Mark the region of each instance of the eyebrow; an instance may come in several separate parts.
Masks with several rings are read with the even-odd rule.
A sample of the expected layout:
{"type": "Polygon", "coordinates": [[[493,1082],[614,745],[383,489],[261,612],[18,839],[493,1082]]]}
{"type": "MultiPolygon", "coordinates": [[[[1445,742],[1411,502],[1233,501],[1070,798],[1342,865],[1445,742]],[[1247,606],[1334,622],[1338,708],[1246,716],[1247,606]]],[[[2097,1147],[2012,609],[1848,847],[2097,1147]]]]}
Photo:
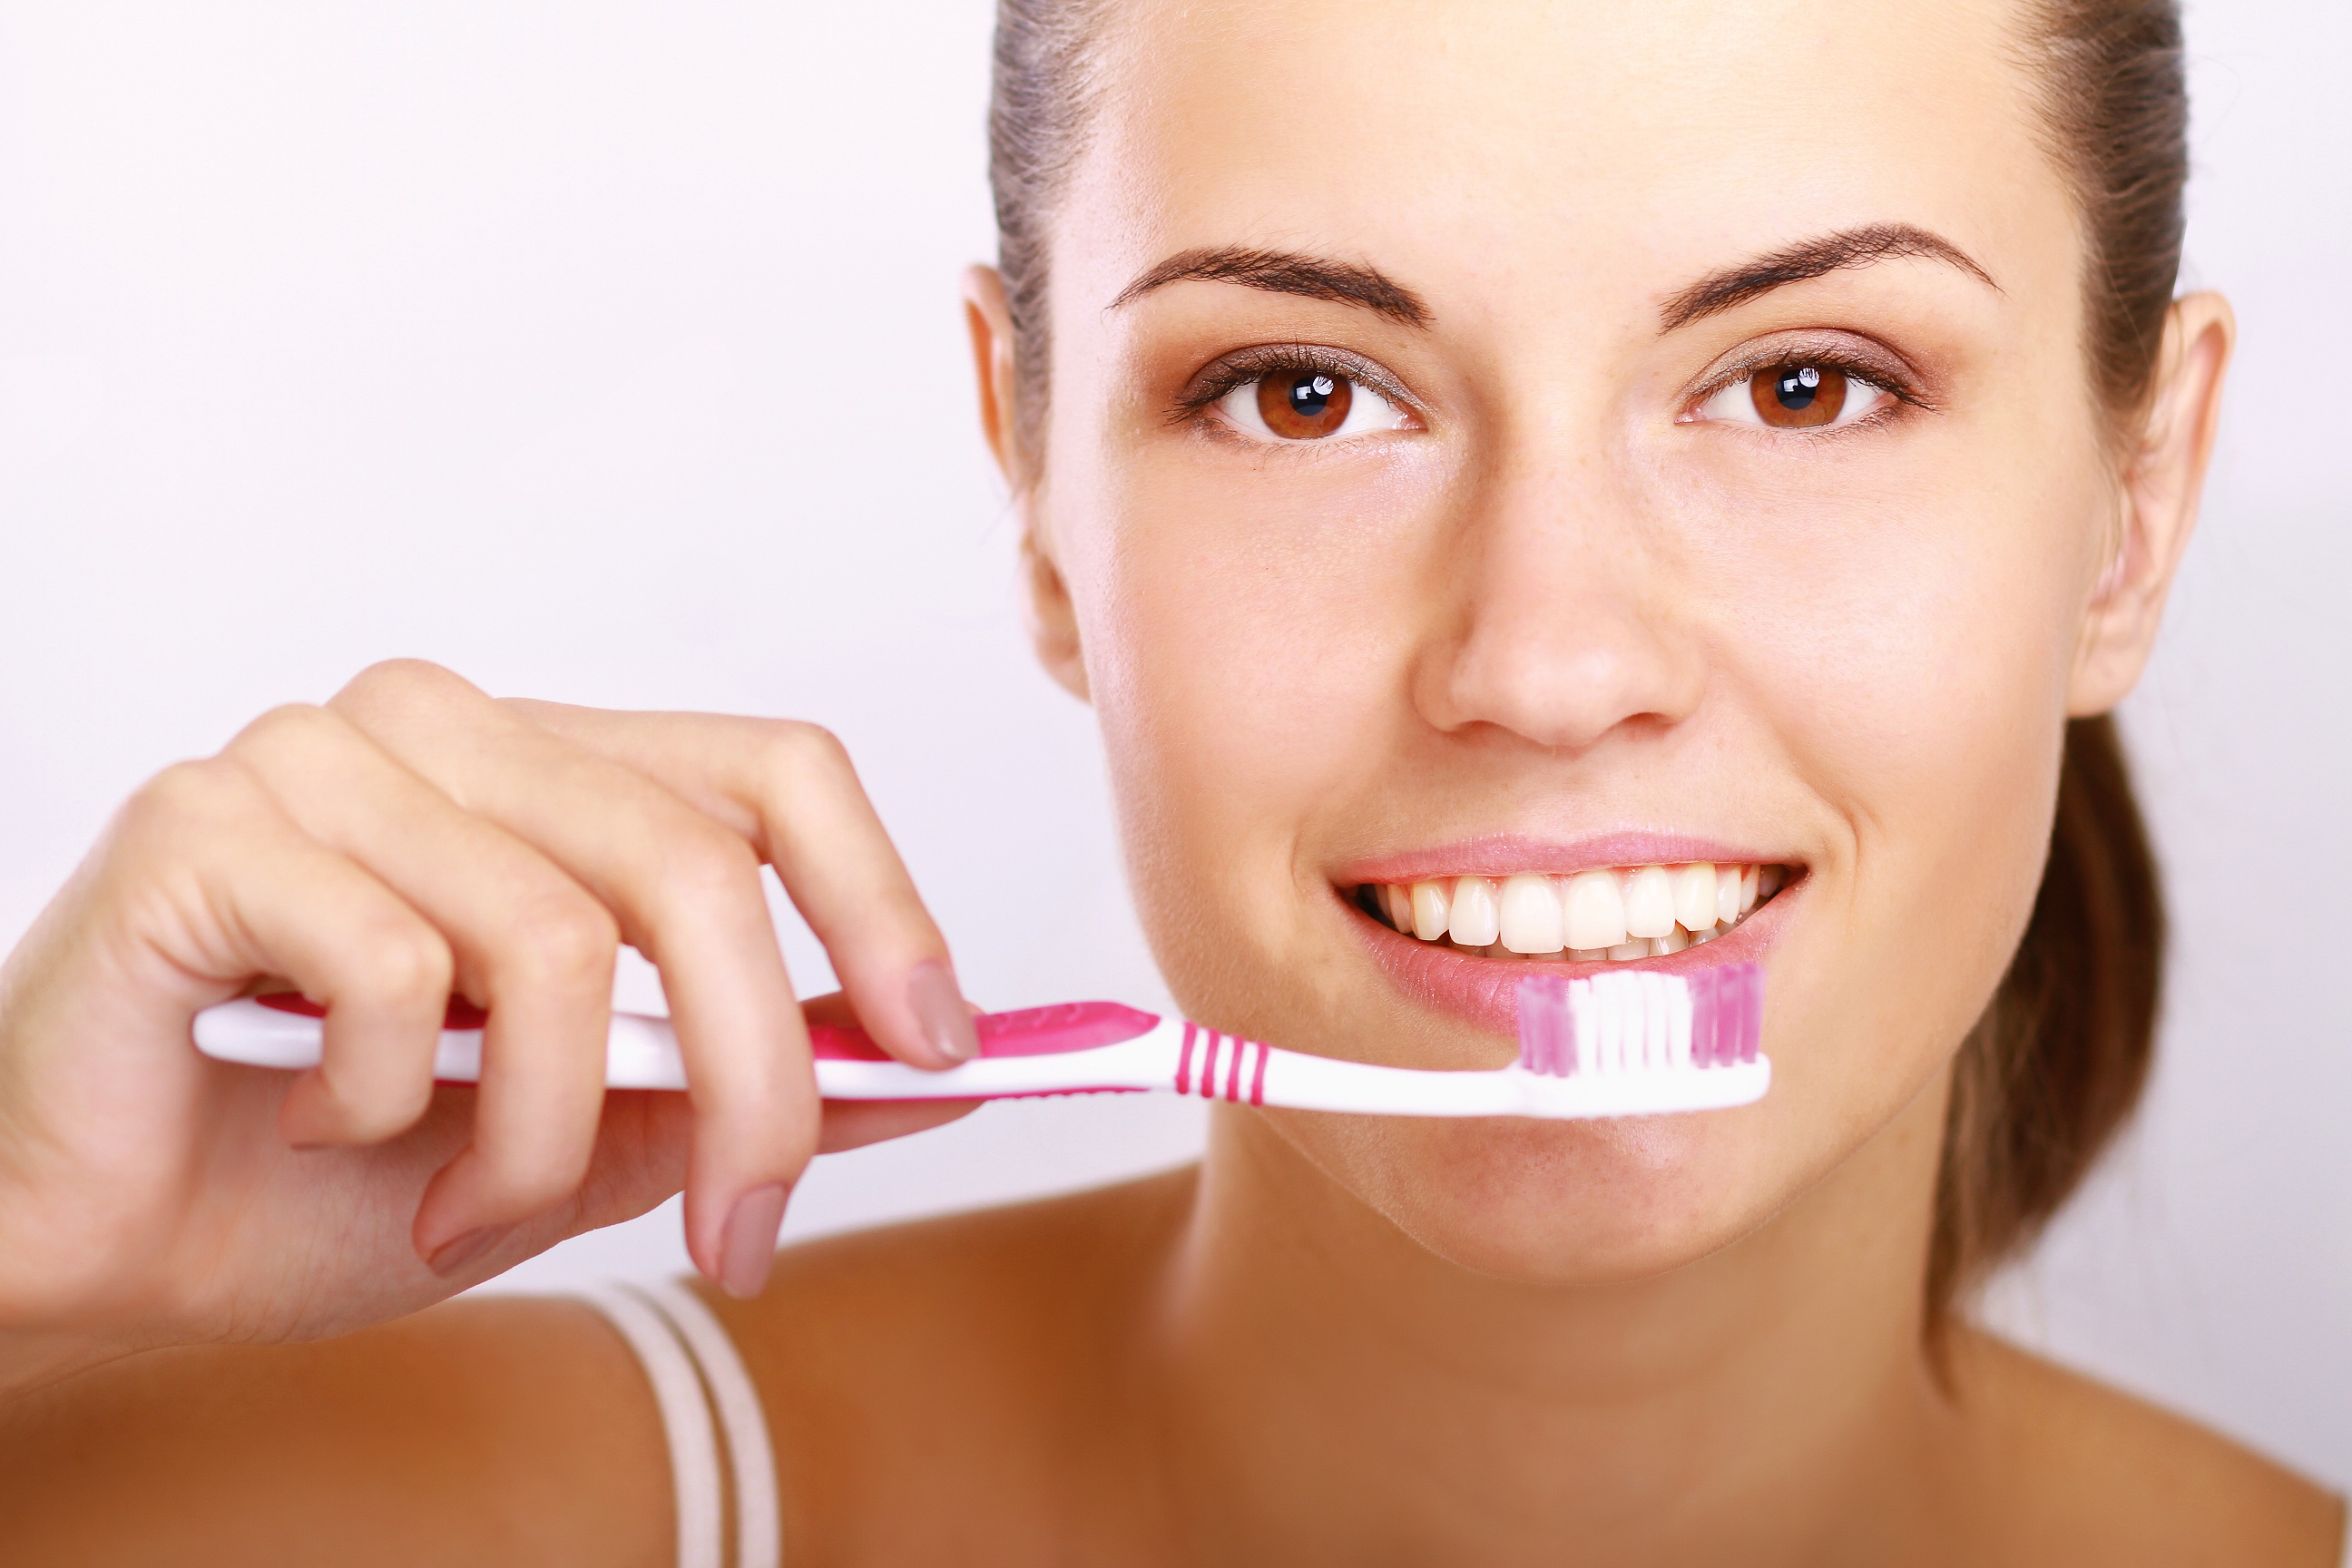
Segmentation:
{"type": "Polygon", "coordinates": [[[1235,247],[1188,249],[1160,262],[1135,279],[1109,304],[1115,310],[1168,284],[1190,280],[1228,282],[1272,292],[1329,301],[1367,310],[1381,317],[1414,328],[1426,328],[1433,317],[1421,296],[1371,267],[1297,253],[1235,247]]]}
{"type": "Polygon", "coordinates": [[[2000,293],[2000,287],[1987,271],[1963,250],[1935,234],[1907,224],[1865,226],[1801,241],[1727,270],[1708,275],[1669,299],[1662,310],[1662,329],[1669,331],[1742,304],[1790,284],[1893,258],[1918,258],[1943,261],[2000,293]]]}

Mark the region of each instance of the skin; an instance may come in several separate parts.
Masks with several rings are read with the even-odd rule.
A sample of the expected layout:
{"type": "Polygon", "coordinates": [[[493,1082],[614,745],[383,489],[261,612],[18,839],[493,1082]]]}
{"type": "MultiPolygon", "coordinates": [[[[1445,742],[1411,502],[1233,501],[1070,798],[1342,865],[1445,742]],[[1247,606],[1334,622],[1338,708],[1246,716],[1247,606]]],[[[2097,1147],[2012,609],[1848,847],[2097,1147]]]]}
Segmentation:
{"type": "MultiPolygon", "coordinates": [[[[1101,721],[1145,926],[1193,1016],[1330,1055],[1414,1066],[1494,1066],[1512,1048],[1458,1003],[1414,985],[1344,891],[1380,867],[1426,875],[1510,852],[1590,864],[1597,839],[1640,831],[1793,868],[1760,921],[1769,949],[1772,1094],[1749,1108],[1609,1123],[1401,1121],[1220,1107],[1199,1169],[1098,1193],[785,1252],[756,1297],[720,1308],[762,1386],[794,1562],[2333,1563],[2334,1500],[2221,1438],[1964,1329],[1934,1353],[1922,1321],[1931,1204],[1952,1053],[1990,995],[2028,914],[2066,723],[2112,707],[2143,664],[2194,515],[2233,330],[2227,306],[2190,295],[2171,310],[2149,403],[2119,424],[2089,392],[2082,353],[2082,246],[2065,184],[2040,145],[2009,7],[1500,6],[1457,12],[1404,0],[1181,6],[1130,0],[1108,34],[1098,116],[1053,226],[1050,401],[1033,451],[1014,436],[1015,347],[996,279],[968,288],[983,418],[1023,512],[1036,647],[1101,721]],[[1328,442],[1281,443],[1180,405],[1205,368],[1265,344],[1302,344],[1393,390],[1407,417],[1328,442]],[[1766,429],[1714,395],[1754,364],[1836,354],[1883,366],[1907,391],[1879,417],[1824,433],[1766,429]],[[1373,268],[1422,301],[1421,321],[1230,280],[1132,285],[1173,256],[1231,246],[1373,268]],[[1756,258],[1859,226],[1911,225],[1954,249],[1881,257],[1674,323],[1673,302],[1756,258]]],[[[377,670],[324,709],[277,714],[128,809],[11,961],[0,996],[0,1516],[54,1559],[661,1562],[668,1522],[651,1406],[617,1340],[576,1307],[506,1301],[417,1310],[562,1235],[641,1211],[683,1182],[698,1263],[756,1288],[743,1195],[790,1182],[821,1137],[838,1144],[912,1129],[911,1112],[819,1112],[800,1010],[756,921],[755,871],[774,865],[833,953],[853,1013],[888,1050],[940,1066],[954,1033],[925,1025],[908,979],[947,952],[835,746],[801,726],[493,703],[444,671],[377,670]],[[600,985],[617,939],[663,963],[697,1084],[692,1100],[615,1096],[598,1122],[600,985]],[[297,1082],[190,1060],[195,1008],[272,974],[333,1001],[330,1067],[297,1082]],[[452,981],[506,1020],[481,1093],[429,1089],[421,1052],[452,981]],[[461,1267],[426,1261],[486,1226],[512,1227],[461,1267]]]]}

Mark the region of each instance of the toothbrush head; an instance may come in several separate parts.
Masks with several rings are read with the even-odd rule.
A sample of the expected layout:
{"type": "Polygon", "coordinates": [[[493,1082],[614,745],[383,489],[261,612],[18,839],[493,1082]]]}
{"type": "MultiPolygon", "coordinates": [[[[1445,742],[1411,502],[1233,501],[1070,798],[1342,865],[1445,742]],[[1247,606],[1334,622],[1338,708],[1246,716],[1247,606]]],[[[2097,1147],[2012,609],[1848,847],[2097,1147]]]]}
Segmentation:
{"type": "Polygon", "coordinates": [[[1717,964],[1677,974],[1633,969],[1571,979],[1556,975],[1531,976],[1517,990],[1519,1066],[1530,1073],[1562,1079],[1618,1078],[1655,1073],[1685,1074],[1758,1062],[1763,996],[1763,971],[1754,963],[1717,964]]]}

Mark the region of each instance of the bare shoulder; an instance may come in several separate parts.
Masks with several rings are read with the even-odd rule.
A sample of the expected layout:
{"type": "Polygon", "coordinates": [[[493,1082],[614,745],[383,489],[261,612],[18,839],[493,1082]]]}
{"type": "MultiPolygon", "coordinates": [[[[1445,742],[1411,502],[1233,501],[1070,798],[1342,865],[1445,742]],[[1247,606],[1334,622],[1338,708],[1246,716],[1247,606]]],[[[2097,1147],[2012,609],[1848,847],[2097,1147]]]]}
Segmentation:
{"type": "Polygon", "coordinates": [[[1104,1472],[1129,1467],[1139,1434],[1135,1326],[1149,1316],[1191,1211],[1196,1173],[1192,1168],[1071,1196],[865,1231],[787,1248],[761,1298],[745,1304],[717,1302],[769,1409],[792,1559],[804,1562],[988,1561],[990,1551],[1046,1550],[1035,1532],[1051,1528],[1062,1547],[1104,1485],[1104,1472]]]}
{"type": "Polygon", "coordinates": [[[1963,1331],[1951,1347],[1955,1390],[1972,1431],[1973,1473],[1989,1494],[1999,1498],[1997,1531],[2013,1545],[2002,1561],[2167,1564],[2272,1564],[2337,1568],[2346,1531],[2344,1500],[2308,1479],[2214,1431],[1987,1334],[1963,1331]]]}

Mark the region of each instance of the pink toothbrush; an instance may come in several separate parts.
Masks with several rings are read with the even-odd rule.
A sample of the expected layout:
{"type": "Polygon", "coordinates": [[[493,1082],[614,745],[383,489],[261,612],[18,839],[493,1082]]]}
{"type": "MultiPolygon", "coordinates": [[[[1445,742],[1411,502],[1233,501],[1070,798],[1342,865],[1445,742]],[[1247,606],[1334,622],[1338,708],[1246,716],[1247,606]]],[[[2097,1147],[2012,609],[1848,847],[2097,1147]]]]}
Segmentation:
{"type": "MultiPolygon", "coordinates": [[[[1678,975],[1635,970],[1570,979],[1549,974],[1524,979],[1518,989],[1519,1061],[1496,1070],[1435,1070],[1393,1068],[1297,1053],[1105,1001],[1070,1004],[979,1016],[980,1058],[953,1069],[929,1073],[887,1058],[861,1030],[816,1025],[810,1029],[820,1092],[835,1100],[991,1099],[1057,1094],[1160,1090],[1228,1101],[1367,1114],[1577,1118],[1688,1111],[1749,1104],[1768,1090],[1771,1063],[1759,1053],[1763,974],[1755,963],[1726,963],[1678,975]]],[[[218,1059],[273,1068],[306,1068],[320,1060],[321,1009],[296,995],[236,1000],[199,1013],[193,1030],[198,1049],[218,1059]]],[[[613,1088],[683,1089],[686,1075],[667,1018],[616,1012],[608,1039],[606,1083],[613,1088]]],[[[453,1000],[435,1061],[437,1079],[475,1082],[480,1070],[483,1014],[453,1000]]]]}

